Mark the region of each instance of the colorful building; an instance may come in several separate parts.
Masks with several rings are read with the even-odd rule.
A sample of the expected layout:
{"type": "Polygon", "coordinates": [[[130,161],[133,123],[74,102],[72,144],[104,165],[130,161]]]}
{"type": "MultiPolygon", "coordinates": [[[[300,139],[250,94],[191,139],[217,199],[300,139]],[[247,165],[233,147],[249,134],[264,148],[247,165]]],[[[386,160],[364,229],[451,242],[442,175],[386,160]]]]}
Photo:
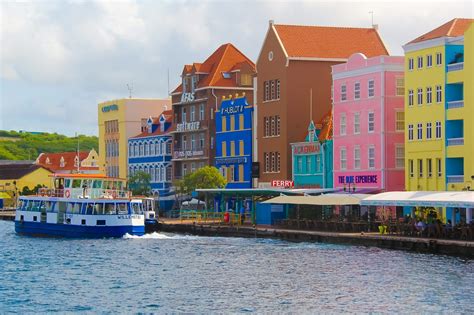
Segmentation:
{"type": "Polygon", "coordinates": [[[474,108],[473,101],[474,71],[473,60],[474,56],[472,19],[454,19],[415,39],[403,46],[405,53],[405,123],[406,127],[405,138],[405,149],[406,161],[405,184],[406,190],[424,190],[428,191],[439,190],[460,190],[474,187],[474,108]]]}
{"type": "Polygon", "coordinates": [[[248,104],[245,95],[240,96],[236,93],[235,97],[223,98],[220,107],[215,114],[216,120],[216,150],[215,165],[227,180],[226,188],[252,188],[252,125],[253,107],[248,104]]]}
{"type": "Polygon", "coordinates": [[[256,159],[260,164],[260,170],[259,187],[268,187],[273,180],[288,180],[292,178],[292,165],[290,147],[290,143],[299,142],[305,134],[309,121],[320,121],[331,109],[331,66],[344,62],[354,53],[361,52],[370,57],[389,54],[375,28],[356,28],[289,25],[278,25],[270,21],[269,27],[257,61],[257,76],[255,110],[256,137],[254,146],[256,159]],[[311,93],[314,106],[310,119],[300,119],[310,115],[311,93]]]}
{"type": "Polygon", "coordinates": [[[292,170],[294,185],[297,188],[333,188],[333,154],[332,125],[332,116],[330,112],[322,120],[319,124],[315,125],[313,121],[310,121],[306,137],[304,142],[294,143],[291,144],[292,156],[292,170]]]}
{"type": "Polygon", "coordinates": [[[404,189],[404,87],[403,57],[387,56],[380,56],[369,58],[359,52],[352,55],[346,63],[333,66],[333,80],[334,94],[333,103],[334,125],[334,187],[352,191],[363,189],[377,191],[392,191],[404,189]]]}
{"type": "Polygon", "coordinates": [[[99,145],[99,150],[100,154],[99,165],[101,172],[109,176],[114,177],[127,178],[128,165],[128,139],[133,136],[137,135],[141,130],[141,119],[144,117],[157,117],[165,110],[170,108],[170,99],[144,99],[130,98],[108,101],[98,104],[99,145]]]}
{"type": "Polygon", "coordinates": [[[97,174],[100,172],[99,167],[99,156],[95,149],[91,149],[90,151],[86,151],[74,152],[48,153],[41,153],[36,160],[34,164],[40,165],[48,169],[54,173],[70,174],[74,173],[97,174]]]}
{"type": "Polygon", "coordinates": [[[241,94],[245,92],[249,100],[253,100],[253,77],[255,73],[255,64],[234,46],[229,43],[221,46],[202,63],[194,63],[190,65],[185,65],[181,74],[182,82],[172,93],[173,123],[173,158],[174,178],[179,179],[199,168],[208,165],[216,165],[214,160],[216,151],[215,142],[216,133],[215,126],[215,113],[218,108],[218,102],[222,97],[237,93],[241,94]]]}
{"type": "Polygon", "coordinates": [[[26,186],[29,190],[33,190],[38,185],[47,187],[51,187],[51,180],[50,175],[54,173],[40,165],[37,165],[30,162],[29,163],[25,163],[14,161],[10,161],[12,162],[0,164],[0,191],[7,191],[11,196],[19,194],[26,186]]]}
{"type": "Polygon", "coordinates": [[[142,171],[149,174],[151,179],[151,189],[154,196],[158,198],[161,212],[171,210],[174,203],[174,194],[171,189],[172,185],[172,166],[171,162],[172,156],[172,137],[169,131],[172,124],[172,110],[166,110],[157,118],[149,118],[144,120],[141,133],[133,137],[128,140],[128,172],[130,176],[139,171],[142,171]]]}

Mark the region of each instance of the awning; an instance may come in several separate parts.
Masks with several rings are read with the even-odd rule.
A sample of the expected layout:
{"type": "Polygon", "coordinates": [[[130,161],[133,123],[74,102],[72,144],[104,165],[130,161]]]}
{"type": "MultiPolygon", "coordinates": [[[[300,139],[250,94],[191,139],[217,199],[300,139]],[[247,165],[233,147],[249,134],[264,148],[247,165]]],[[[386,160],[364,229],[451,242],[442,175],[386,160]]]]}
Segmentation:
{"type": "Polygon", "coordinates": [[[325,195],[313,196],[281,196],[273,198],[263,202],[263,203],[278,204],[317,205],[361,205],[361,200],[371,195],[363,194],[323,194],[325,195]]]}
{"type": "Polygon", "coordinates": [[[365,198],[362,202],[361,205],[386,206],[411,206],[434,207],[449,207],[474,208],[474,191],[429,192],[423,191],[403,192],[397,191],[399,192],[388,192],[382,193],[365,198]]]}

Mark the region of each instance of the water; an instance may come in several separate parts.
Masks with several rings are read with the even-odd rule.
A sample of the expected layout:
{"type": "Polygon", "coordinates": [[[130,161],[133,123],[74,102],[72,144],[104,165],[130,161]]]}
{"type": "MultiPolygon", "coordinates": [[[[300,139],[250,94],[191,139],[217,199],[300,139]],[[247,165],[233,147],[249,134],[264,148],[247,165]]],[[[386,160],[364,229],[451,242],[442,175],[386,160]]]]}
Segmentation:
{"type": "Polygon", "coordinates": [[[411,253],[370,248],[311,243],[289,243],[281,241],[232,238],[217,238],[156,234],[121,239],[79,240],[37,238],[18,236],[14,233],[13,223],[0,221],[0,312],[85,312],[208,313],[271,313],[275,312],[308,313],[374,312],[381,313],[471,313],[473,309],[474,261],[466,261],[459,258],[411,253]]]}

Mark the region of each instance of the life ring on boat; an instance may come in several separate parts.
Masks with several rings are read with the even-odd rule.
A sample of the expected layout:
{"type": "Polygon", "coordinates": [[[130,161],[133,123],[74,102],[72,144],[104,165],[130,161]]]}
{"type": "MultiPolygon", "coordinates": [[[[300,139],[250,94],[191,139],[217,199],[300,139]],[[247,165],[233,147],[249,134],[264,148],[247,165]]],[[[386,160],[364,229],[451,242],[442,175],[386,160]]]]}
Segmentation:
{"type": "Polygon", "coordinates": [[[71,191],[67,190],[65,192],[65,197],[68,198],[70,197],[70,192],[71,191]]]}

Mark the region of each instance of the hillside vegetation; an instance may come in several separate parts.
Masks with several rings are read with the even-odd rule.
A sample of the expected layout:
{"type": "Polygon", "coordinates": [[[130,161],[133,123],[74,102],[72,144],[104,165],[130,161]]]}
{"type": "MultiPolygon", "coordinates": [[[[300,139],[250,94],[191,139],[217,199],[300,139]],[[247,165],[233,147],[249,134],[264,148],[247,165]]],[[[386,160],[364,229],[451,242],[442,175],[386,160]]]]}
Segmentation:
{"type": "Polygon", "coordinates": [[[93,148],[98,151],[98,138],[94,136],[79,135],[79,137],[69,137],[55,133],[53,134],[44,133],[38,134],[34,134],[25,132],[7,131],[0,130],[0,160],[33,160],[37,158],[40,153],[52,153],[72,151],[77,150],[78,138],[79,138],[80,151],[87,151],[93,148]]]}

